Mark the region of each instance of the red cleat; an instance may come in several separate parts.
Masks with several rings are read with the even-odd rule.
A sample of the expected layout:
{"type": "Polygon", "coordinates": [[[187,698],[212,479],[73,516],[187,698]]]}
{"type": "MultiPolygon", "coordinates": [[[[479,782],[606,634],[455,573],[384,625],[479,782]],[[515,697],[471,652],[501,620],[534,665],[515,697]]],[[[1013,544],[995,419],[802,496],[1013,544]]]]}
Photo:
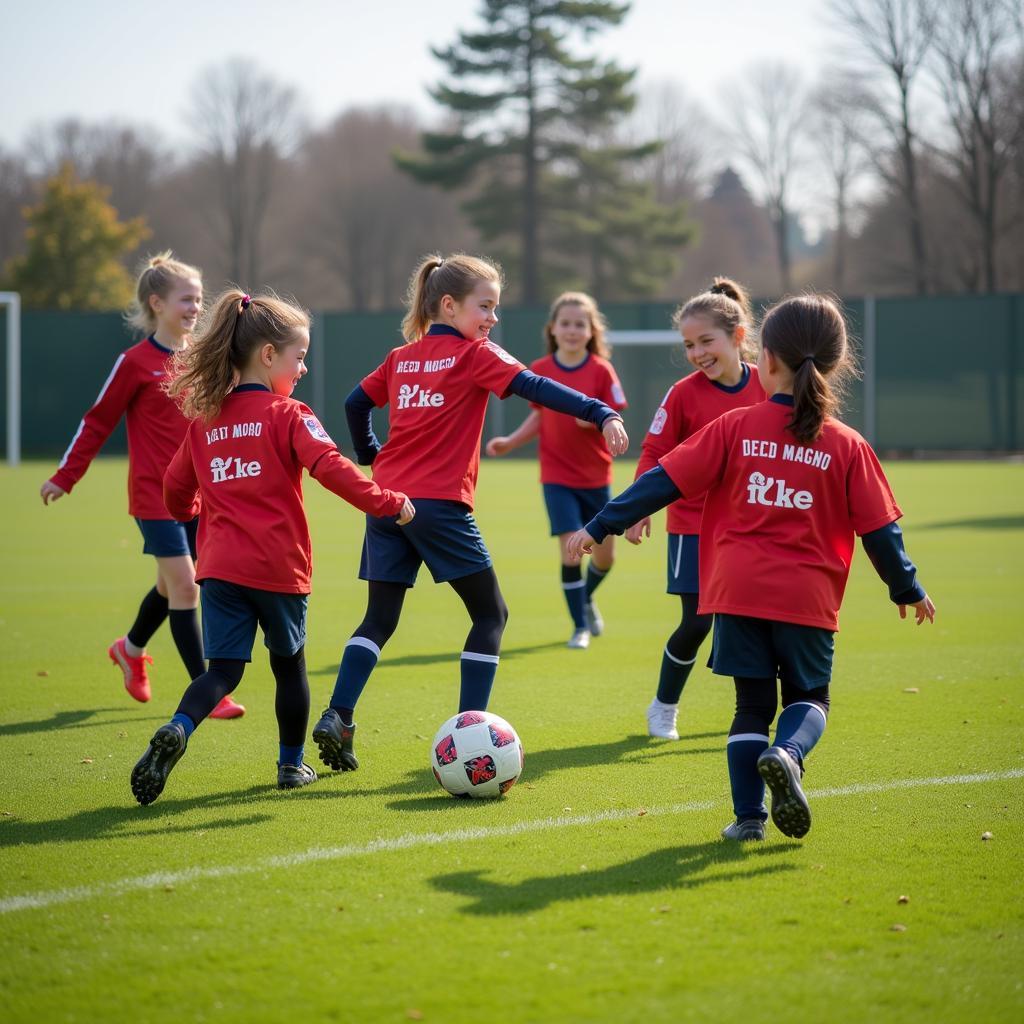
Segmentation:
{"type": "Polygon", "coordinates": [[[124,676],[124,686],[128,693],[136,700],[144,703],[149,701],[151,697],[150,685],[146,667],[147,662],[152,664],[153,660],[151,656],[145,653],[138,657],[130,656],[125,647],[125,636],[116,640],[108,649],[110,660],[120,667],[124,676]]]}
{"type": "Polygon", "coordinates": [[[245,707],[233,700],[231,696],[225,696],[216,706],[208,717],[218,719],[232,719],[240,717],[245,714],[245,707]]]}

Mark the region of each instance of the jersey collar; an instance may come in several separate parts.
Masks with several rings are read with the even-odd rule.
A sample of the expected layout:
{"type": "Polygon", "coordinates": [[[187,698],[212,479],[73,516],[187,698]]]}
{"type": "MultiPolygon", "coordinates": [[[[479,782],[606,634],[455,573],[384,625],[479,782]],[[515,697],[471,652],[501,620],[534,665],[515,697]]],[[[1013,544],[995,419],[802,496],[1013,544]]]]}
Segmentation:
{"type": "Polygon", "coordinates": [[[256,383],[249,383],[236,386],[231,393],[259,391],[270,392],[269,388],[262,384],[256,383]]]}
{"type": "Polygon", "coordinates": [[[564,372],[573,372],[581,369],[588,364],[592,354],[588,351],[583,361],[574,366],[566,366],[559,361],[556,354],[552,352],[551,357],[556,366],[564,372]]]}
{"type": "Polygon", "coordinates": [[[769,401],[774,402],[781,405],[792,406],[794,405],[794,398],[791,394],[776,393],[769,398],[769,401]]]}
{"type": "Polygon", "coordinates": [[[447,335],[456,337],[465,340],[470,340],[453,327],[447,324],[439,323],[433,323],[426,332],[426,336],[440,336],[447,335]]]}

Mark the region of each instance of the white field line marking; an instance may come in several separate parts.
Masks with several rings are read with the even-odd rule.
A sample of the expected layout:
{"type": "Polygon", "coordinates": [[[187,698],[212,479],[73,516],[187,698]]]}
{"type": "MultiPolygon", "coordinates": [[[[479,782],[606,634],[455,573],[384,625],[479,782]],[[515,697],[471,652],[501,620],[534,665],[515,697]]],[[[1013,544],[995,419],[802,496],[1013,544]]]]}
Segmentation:
{"type": "MultiPolygon", "coordinates": [[[[629,819],[639,816],[637,807],[586,814],[549,817],[503,826],[464,828],[435,833],[409,833],[392,838],[332,847],[317,847],[295,853],[272,856],[249,864],[189,868],[170,872],[157,872],[116,881],[7,897],[0,900],[0,914],[104,897],[116,897],[130,893],[212,879],[231,877],[270,870],[429,846],[494,838],[629,819]]],[[[961,785],[1023,778],[1024,768],[1003,771],[859,784],[808,791],[808,798],[823,798],[859,795],[925,787],[961,785]]],[[[713,800],[684,803],[646,809],[645,815],[677,815],[713,809],[722,802],[713,800]]]]}

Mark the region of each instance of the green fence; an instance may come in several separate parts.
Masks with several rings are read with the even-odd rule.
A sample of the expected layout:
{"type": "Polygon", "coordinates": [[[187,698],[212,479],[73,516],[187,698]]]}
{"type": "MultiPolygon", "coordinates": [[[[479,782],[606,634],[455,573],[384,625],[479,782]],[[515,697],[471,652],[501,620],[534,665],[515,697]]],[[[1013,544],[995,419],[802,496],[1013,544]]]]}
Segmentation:
{"type": "MultiPolygon", "coordinates": [[[[1024,295],[1005,295],[849,300],[846,306],[853,335],[861,347],[866,376],[853,387],[842,418],[867,435],[880,451],[1021,451],[1024,447],[1019,414],[1024,396],[1024,295]]],[[[29,311],[22,313],[22,456],[56,458],[64,451],[82,415],[97,395],[119,351],[131,343],[118,315],[29,311]]],[[[311,371],[295,394],[313,406],[333,436],[347,447],[343,402],[350,389],[399,342],[400,312],[372,314],[328,313],[316,316],[310,358],[311,371]]],[[[689,371],[679,345],[622,345],[613,356],[631,406],[625,416],[635,454],[653,412],[670,384],[689,371]]],[[[496,339],[526,363],[540,355],[545,308],[504,308],[496,339]]],[[[672,304],[609,304],[605,309],[613,330],[668,329],[672,304]]],[[[486,434],[513,429],[526,413],[525,403],[515,398],[491,404],[486,434]]],[[[5,405],[0,427],[6,433],[7,386],[5,360],[0,360],[0,389],[5,405]]],[[[126,445],[122,426],[104,448],[107,453],[123,453],[126,445]]],[[[6,351],[6,330],[0,318],[0,339],[6,351]]]]}

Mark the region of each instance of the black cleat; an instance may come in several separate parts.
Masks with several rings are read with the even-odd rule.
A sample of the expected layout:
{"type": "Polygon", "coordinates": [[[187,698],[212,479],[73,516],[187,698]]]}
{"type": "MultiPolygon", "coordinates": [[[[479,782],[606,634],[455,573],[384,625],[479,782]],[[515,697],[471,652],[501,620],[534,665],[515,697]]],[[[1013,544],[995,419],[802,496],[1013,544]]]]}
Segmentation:
{"type": "Polygon", "coordinates": [[[763,841],[765,837],[765,823],[758,819],[746,819],[742,820],[738,819],[725,827],[721,833],[723,838],[735,841],[763,841]]]}
{"type": "Polygon", "coordinates": [[[308,765],[304,763],[297,766],[290,764],[278,764],[278,778],[277,785],[279,789],[289,789],[300,788],[317,781],[318,777],[314,769],[308,765]]]}
{"type": "Polygon", "coordinates": [[[794,838],[803,838],[811,827],[811,812],[800,783],[802,773],[800,767],[789,753],[781,747],[771,746],[758,758],[757,767],[759,773],[771,792],[771,816],[775,825],[784,835],[794,838]]]}
{"type": "Polygon", "coordinates": [[[359,763],[353,752],[353,738],[356,724],[344,725],[338,712],[332,708],[327,708],[312,732],[313,740],[318,744],[321,761],[334,770],[353,771],[359,767],[359,763]]]}
{"type": "Polygon", "coordinates": [[[169,722],[159,728],[153,736],[146,751],[134,767],[131,776],[131,789],[140,805],[149,805],[161,794],[171,770],[185,751],[187,743],[183,727],[178,722],[169,722]]]}

